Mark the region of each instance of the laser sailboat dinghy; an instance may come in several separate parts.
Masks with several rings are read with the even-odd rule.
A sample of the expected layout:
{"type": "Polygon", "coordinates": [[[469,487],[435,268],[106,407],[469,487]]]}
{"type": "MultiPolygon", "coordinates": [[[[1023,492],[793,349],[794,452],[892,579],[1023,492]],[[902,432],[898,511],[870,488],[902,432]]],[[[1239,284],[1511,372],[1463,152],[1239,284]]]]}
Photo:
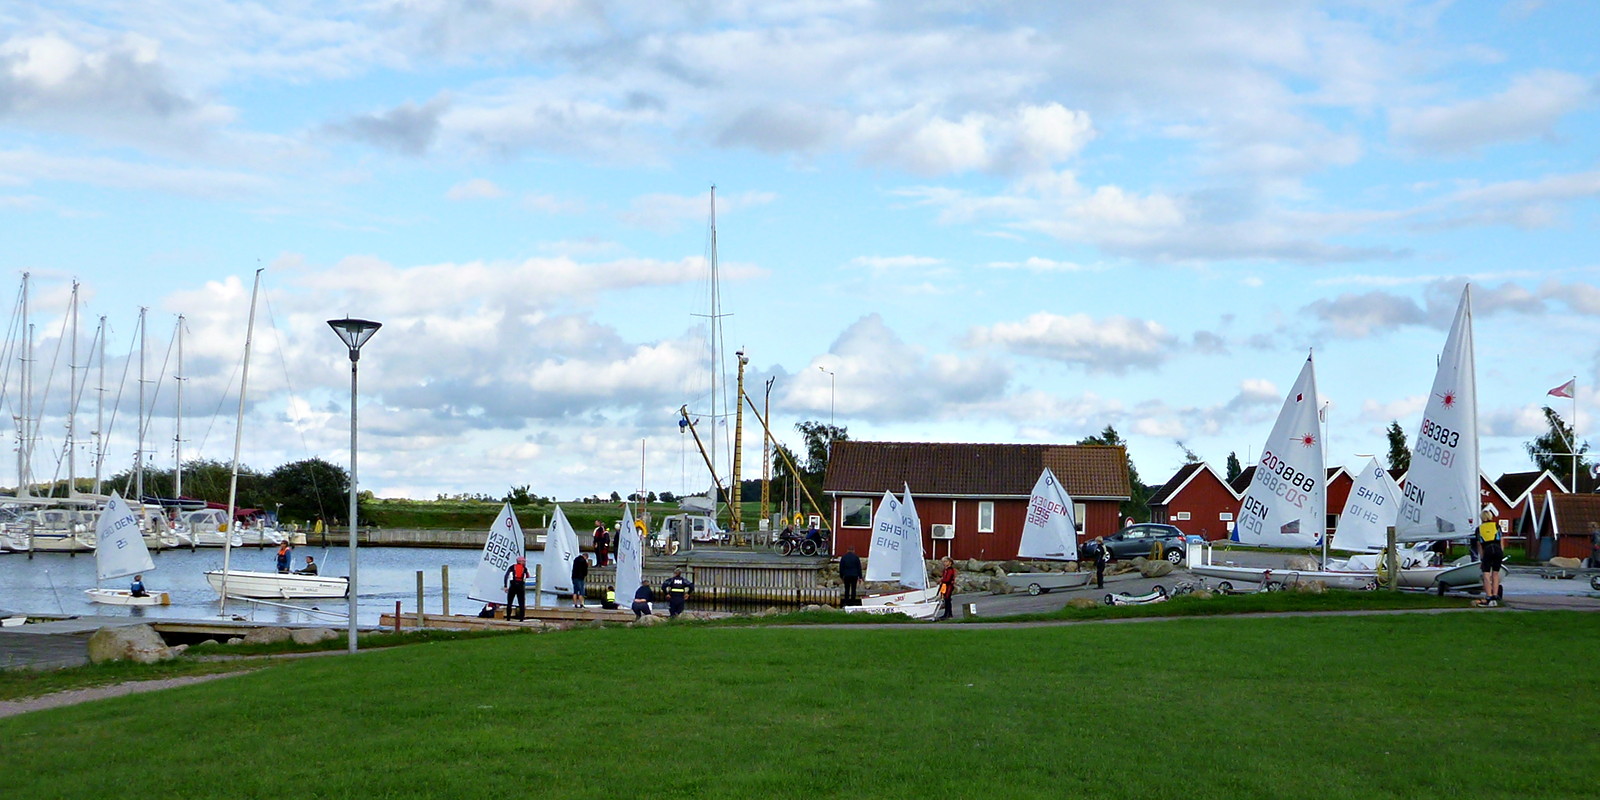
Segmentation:
{"type": "MultiPolygon", "coordinates": [[[[1077,532],[1074,501],[1050,469],[1045,467],[1032,491],[1017,557],[1021,559],[1078,561],[1077,532]]],[[[1005,581],[1013,588],[1027,591],[1030,595],[1085,586],[1090,578],[1090,572],[1021,572],[1006,574],[1005,581]]]]}
{"type": "Polygon", "coordinates": [[[114,492],[102,510],[96,528],[96,568],[97,586],[84,591],[91,601],[107,605],[140,606],[171,605],[170,595],[165,591],[147,592],[136,595],[129,589],[108,589],[98,585],[99,581],[111,580],[154,570],[155,566],[144,540],[137,517],[121,497],[114,492]]]}

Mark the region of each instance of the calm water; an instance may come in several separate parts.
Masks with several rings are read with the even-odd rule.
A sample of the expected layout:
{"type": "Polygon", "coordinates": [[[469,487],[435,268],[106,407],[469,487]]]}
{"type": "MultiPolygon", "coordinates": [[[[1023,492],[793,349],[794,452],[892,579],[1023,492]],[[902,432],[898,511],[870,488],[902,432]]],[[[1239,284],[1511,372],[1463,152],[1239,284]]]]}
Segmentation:
{"type": "MultiPolygon", "coordinates": [[[[0,553],[0,609],[22,613],[198,619],[216,616],[220,601],[203,576],[204,571],[221,568],[224,554],[219,547],[194,550],[170,550],[151,553],[157,569],[143,574],[147,589],[169,591],[173,605],[138,608],[105,605],[89,602],[82,590],[95,587],[95,560],[92,554],[35,554],[31,562],[26,554],[0,553]]],[[[443,611],[441,566],[448,565],[450,580],[450,610],[454,613],[475,613],[483,604],[467,597],[479,554],[478,550],[452,549],[362,547],[358,553],[358,622],[377,625],[380,613],[392,612],[397,599],[406,611],[416,611],[416,571],[424,571],[424,608],[432,614],[443,611]]],[[[325,622],[337,628],[344,620],[302,610],[316,608],[343,613],[349,608],[346,598],[286,601],[296,609],[262,606],[244,601],[228,601],[227,613],[259,621],[286,622],[325,622]]],[[[349,552],[344,548],[297,547],[292,560],[298,568],[307,554],[315,557],[324,575],[347,576],[349,552]]],[[[234,569],[275,571],[275,549],[241,548],[233,550],[231,564],[234,569]]],[[[131,577],[104,582],[107,588],[127,588],[131,577]]],[[[543,605],[564,605],[559,598],[545,594],[543,605]]],[[[537,604],[530,587],[529,605],[537,604]]]]}

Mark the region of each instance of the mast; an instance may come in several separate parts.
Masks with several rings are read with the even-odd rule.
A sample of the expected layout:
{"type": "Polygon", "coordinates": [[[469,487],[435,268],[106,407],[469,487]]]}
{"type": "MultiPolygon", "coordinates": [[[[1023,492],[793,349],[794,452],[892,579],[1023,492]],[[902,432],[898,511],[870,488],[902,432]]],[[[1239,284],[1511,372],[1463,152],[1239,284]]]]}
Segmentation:
{"type": "MultiPolygon", "coordinates": [[[[174,500],[182,500],[182,436],[181,432],[183,408],[182,397],[182,385],[186,379],[183,373],[183,330],[184,316],[180,314],[177,319],[175,334],[177,354],[177,367],[174,375],[176,408],[175,409],[174,457],[175,461],[174,482],[174,500]]],[[[230,534],[224,538],[231,538],[230,534]]],[[[181,502],[178,507],[182,508],[181,502]]]]}
{"type": "Polygon", "coordinates": [[[147,307],[140,307],[138,316],[139,360],[138,392],[139,396],[139,409],[137,429],[137,441],[135,457],[135,486],[136,496],[140,502],[144,502],[144,437],[146,432],[147,418],[145,401],[146,333],[146,321],[147,307]]]}
{"type": "Polygon", "coordinates": [[[19,498],[28,496],[28,449],[27,444],[29,439],[28,406],[30,388],[28,384],[29,369],[28,332],[28,292],[30,273],[24,272],[22,280],[20,295],[21,325],[18,331],[22,341],[19,350],[19,410],[17,463],[18,475],[18,483],[16,494],[19,498]]]}
{"type": "MultiPolygon", "coordinates": [[[[227,582],[229,571],[231,551],[231,541],[234,533],[238,475],[249,366],[257,297],[262,269],[258,268],[255,274],[244,352],[231,472],[226,527],[224,534],[224,561],[221,580],[220,602],[221,610],[218,614],[225,615],[227,596],[227,582]]],[[[353,627],[356,616],[352,613],[351,622],[353,627]]]]}
{"type": "MultiPolygon", "coordinates": [[[[743,531],[742,518],[742,437],[743,413],[744,404],[741,403],[736,406],[736,420],[733,445],[730,505],[732,527],[735,532],[743,531]]],[[[737,362],[737,386],[736,397],[743,398],[745,368],[749,361],[742,349],[736,352],[737,362]]]]}
{"type": "MultiPolygon", "coordinates": [[[[772,457],[772,444],[769,437],[763,436],[762,485],[759,512],[759,520],[770,520],[770,492],[772,457]]],[[[770,417],[770,394],[776,378],[769,378],[765,384],[766,388],[763,413],[766,417],[770,417]]]]}
{"type": "Polygon", "coordinates": [[[79,325],[78,313],[79,283],[75,279],[72,284],[70,304],[70,315],[71,323],[69,357],[69,388],[66,432],[67,478],[66,498],[70,501],[76,497],[75,480],[75,415],[78,397],[77,382],[77,337],[79,325]]]}
{"type": "Polygon", "coordinates": [[[106,446],[106,439],[104,418],[105,376],[106,324],[108,318],[104,315],[100,315],[96,337],[99,343],[98,385],[97,392],[97,420],[94,435],[96,443],[95,452],[95,472],[93,486],[93,494],[100,495],[102,488],[102,470],[106,446]]]}

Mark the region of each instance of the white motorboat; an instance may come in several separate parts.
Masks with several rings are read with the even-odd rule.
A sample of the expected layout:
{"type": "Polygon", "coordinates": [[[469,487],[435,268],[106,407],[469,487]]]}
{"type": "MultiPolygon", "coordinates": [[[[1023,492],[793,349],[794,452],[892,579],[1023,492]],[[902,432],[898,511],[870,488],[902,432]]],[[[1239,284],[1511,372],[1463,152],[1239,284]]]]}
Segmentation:
{"type": "MultiPolygon", "coordinates": [[[[289,599],[344,598],[348,596],[348,579],[343,577],[235,570],[226,570],[226,592],[228,596],[258,599],[289,599]]],[[[219,595],[223,593],[224,570],[212,570],[204,573],[208,583],[219,595]]]]}
{"type": "Polygon", "coordinates": [[[233,526],[227,525],[227,512],[222,509],[207,508],[180,513],[178,524],[175,531],[182,547],[242,547],[245,541],[243,535],[233,526]]]}

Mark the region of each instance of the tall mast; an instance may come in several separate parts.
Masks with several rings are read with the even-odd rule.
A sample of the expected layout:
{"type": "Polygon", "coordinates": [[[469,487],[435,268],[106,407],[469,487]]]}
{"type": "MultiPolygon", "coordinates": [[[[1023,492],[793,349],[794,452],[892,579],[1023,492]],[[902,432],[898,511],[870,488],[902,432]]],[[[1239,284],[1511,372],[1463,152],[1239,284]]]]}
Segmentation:
{"type": "Polygon", "coordinates": [[[17,497],[26,497],[29,493],[28,467],[29,413],[28,405],[30,388],[28,382],[29,369],[28,334],[28,294],[30,274],[25,272],[22,279],[20,297],[21,325],[18,332],[22,339],[18,357],[19,365],[19,410],[17,464],[18,476],[17,497]]]}
{"type": "Polygon", "coordinates": [[[69,388],[66,433],[67,467],[67,485],[66,498],[70,500],[76,497],[75,480],[75,415],[78,397],[77,384],[77,338],[79,324],[78,311],[79,284],[75,279],[72,284],[70,304],[70,317],[71,323],[69,357],[69,388]]]}
{"type": "Polygon", "coordinates": [[[174,500],[182,499],[182,438],[181,429],[183,409],[182,400],[182,385],[186,379],[183,373],[183,330],[184,316],[179,314],[176,327],[177,365],[174,377],[176,389],[174,448],[175,467],[174,476],[174,500]]]}
{"type": "Polygon", "coordinates": [[[102,490],[102,470],[106,446],[106,438],[104,418],[105,378],[106,325],[107,317],[102,314],[99,318],[98,329],[96,337],[99,343],[98,385],[97,392],[97,420],[95,434],[96,445],[95,450],[95,470],[93,488],[93,493],[99,495],[102,490]]]}
{"type": "Polygon", "coordinates": [[[135,457],[135,486],[136,498],[143,502],[145,489],[144,484],[144,440],[147,424],[147,415],[145,402],[146,332],[146,321],[147,307],[140,307],[138,316],[139,358],[138,392],[139,396],[139,410],[137,427],[137,441],[135,457]]]}
{"type": "MultiPolygon", "coordinates": [[[[219,601],[221,605],[220,615],[225,615],[231,543],[234,531],[238,476],[244,414],[246,406],[246,392],[257,297],[262,269],[258,269],[255,274],[243,359],[230,482],[226,527],[224,531],[224,560],[219,601]]],[[[355,615],[351,613],[351,624],[355,625],[355,615]]]]}

